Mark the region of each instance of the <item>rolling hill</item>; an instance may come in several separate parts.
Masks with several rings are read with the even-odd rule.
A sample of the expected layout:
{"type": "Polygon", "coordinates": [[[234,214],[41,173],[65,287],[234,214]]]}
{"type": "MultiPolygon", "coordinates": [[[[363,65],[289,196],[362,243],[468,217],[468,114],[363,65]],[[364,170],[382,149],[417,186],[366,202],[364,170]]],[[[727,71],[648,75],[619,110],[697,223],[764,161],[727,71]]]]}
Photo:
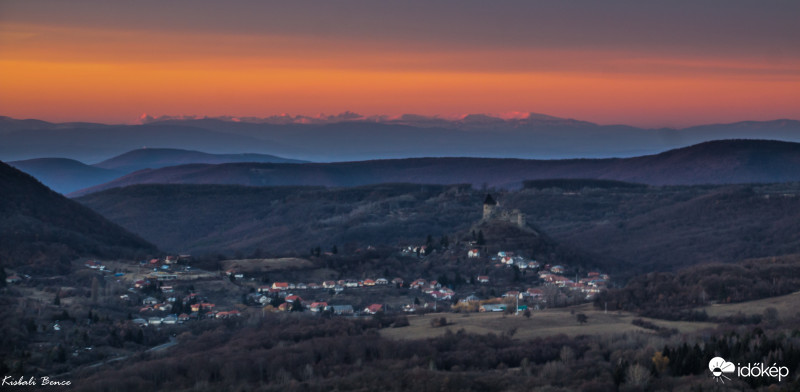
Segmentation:
{"type": "Polygon", "coordinates": [[[128,152],[92,165],[97,168],[112,170],[128,173],[144,169],[156,169],[171,166],[199,163],[212,164],[243,162],[264,163],[303,163],[307,161],[294,160],[266,154],[213,154],[177,149],[143,148],[128,152]]]}
{"type": "Polygon", "coordinates": [[[63,273],[69,269],[71,260],[80,256],[115,257],[132,257],[159,252],[154,246],[104,218],[95,212],[50,190],[30,176],[0,161],[0,261],[3,266],[32,272],[63,273]]]}
{"type": "Polygon", "coordinates": [[[56,192],[64,194],[110,181],[126,174],[126,172],[91,166],[75,160],[63,158],[41,158],[35,159],[8,162],[8,164],[32,176],[56,192]]]}
{"type": "Polygon", "coordinates": [[[319,187],[256,187],[209,185],[145,185],[113,189],[76,199],[81,203],[109,217],[115,222],[153,242],[165,250],[194,253],[213,252],[252,251],[258,248],[272,252],[306,252],[313,246],[329,247],[334,244],[354,243],[360,246],[383,244],[416,243],[424,240],[427,234],[438,235],[456,230],[465,230],[480,217],[481,198],[467,191],[467,186],[407,185],[381,185],[331,190],[319,187]],[[437,200],[449,193],[450,208],[442,210],[437,200]]]}
{"type": "Polygon", "coordinates": [[[658,271],[671,271],[697,264],[716,262],[727,263],[745,259],[797,253],[800,249],[800,188],[797,183],[747,186],[737,185],[711,186],[679,186],[642,188],[586,189],[578,192],[572,191],[528,189],[507,194],[506,203],[527,213],[528,222],[534,222],[559,242],[629,263],[637,272],[658,271]]]}
{"type": "Polygon", "coordinates": [[[259,164],[187,165],[137,172],[104,184],[76,192],[71,196],[78,196],[106,189],[137,184],[171,183],[178,184],[231,184],[255,186],[307,185],[322,186],[356,186],[381,183],[395,183],[450,184],[467,183],[477,187],[485,185],[506,188],[519,188],[524,180],[567,178],[603,179],[643,183],[651,185],[673,185],[761,183],[800,181],[800,143],[760,140],[723,140],[703,143],[654,155],[631,158],[547,160],[494,159],[486,158],[428,158],[328,163],[313,163],[298,165],[276,164],[259,164]]]}
{"type": "Polygon", "coordinates": [[[198,254],[267,252],[274,255],[297,254],[306,255],[309,249],[318,246],[326,250],[336,244],[344,253],[371,246],[387,246],[397,249],[402,245],[423,244],[429,234],[437,238],[447,234],[455,242],[471,238],[471,231],[480,231],[485,235],[487,249],[494,252],[512,249],[536,253],[543,261],[556,260],[573,265],[586,265],[598,262],[590,255],[562,245],[535,226],[524,230],[503,222],[481,222],[483,194],[463,185],[382,184],[361,187],[330,189],[318,187],[253,187],[210,185],[144,185],[113,189],[79,198],[79,202],[111,217],[113,221],[143,236],[165,250],[198,254]]]}
{"type": "MultiPolygon", "coordinates": [[[[347,188],[293,187],[247,187],[231,185],[140,185],[103,191],[78,198],[82,203],[166,250],[184,252],[250,252],[257,248],[277,254],[296,252],[304,253],[312,246],[329,247],[337,243],[340,249],[379,245],[419,244],[427,236],[455,235],[475,229],[484,231],[486,238],[497,244],[516,238],[529,245],[537,242],[522,236],[511,236],[501,227],[472,226],[480,219],[483,193],[464,185],[394,185],[384,184],[347,188]]],[[[747,258],[800,253],[800,187],[795,183],[758,185],[676,186],[655,187],[606,184],[599,188],[593,180],[579,190],[573,182],[569,191],[558,188],[534,188],[497,193],[503,207],[520,209],[526,214],[528,223],[571,252],[560,252],[559,259],[587,254],[607,271],[623,276],[649,271],[671,271],[693,265],[712,262],[733,262],[747,258]]],[[[537,246],[537,254],[550,254],[549,246],[537,246]]]]}
{"type": "Polygon", "coordinates": [[[65,194],[104,183],[136,171],[150,168],[154,169],[177,165],[197,163],[214,164],[236,162],[255,162],[302,163],[306,161],[293,160],[265,154],[210,154],[197,151],[174,149],[142,148],[122,154],[93,165],[88,165],[75,160],[64,158],[42,158],[8,162],[8,164],[31,175],[55,191],[65,194]]]}

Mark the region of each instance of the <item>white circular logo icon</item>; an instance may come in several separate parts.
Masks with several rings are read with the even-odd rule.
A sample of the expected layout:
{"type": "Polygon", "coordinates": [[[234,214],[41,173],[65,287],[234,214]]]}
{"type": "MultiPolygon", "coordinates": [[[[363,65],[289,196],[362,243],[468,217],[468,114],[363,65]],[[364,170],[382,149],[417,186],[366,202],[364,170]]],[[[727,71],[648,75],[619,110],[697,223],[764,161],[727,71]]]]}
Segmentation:
{"type": "Polygon", "coordinates": [[[727,361],[721,357],[713,357],[710,361],[708,366],[715,380],[715,381],[724,383],[724,379],[731,380],[725,374],[733,373],[737,367],[732,363],[727,361]]]}

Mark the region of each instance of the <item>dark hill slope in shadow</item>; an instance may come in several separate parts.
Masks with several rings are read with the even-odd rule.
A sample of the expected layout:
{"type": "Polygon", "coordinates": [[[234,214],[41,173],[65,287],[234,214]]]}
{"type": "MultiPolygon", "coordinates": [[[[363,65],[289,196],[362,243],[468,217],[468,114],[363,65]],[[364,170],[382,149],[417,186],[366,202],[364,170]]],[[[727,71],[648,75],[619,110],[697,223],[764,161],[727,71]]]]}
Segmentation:
{"type": "Polygon", "coordinates": [[[154,246],[107,220],[95,212],[50,190],[29,175],[0,162],[0,260],[5,267],[22,267],[22,270],[58,273],[68,270],[70,260],[78,256],[119,257],[129,257],[158,252],[154,246]]]}

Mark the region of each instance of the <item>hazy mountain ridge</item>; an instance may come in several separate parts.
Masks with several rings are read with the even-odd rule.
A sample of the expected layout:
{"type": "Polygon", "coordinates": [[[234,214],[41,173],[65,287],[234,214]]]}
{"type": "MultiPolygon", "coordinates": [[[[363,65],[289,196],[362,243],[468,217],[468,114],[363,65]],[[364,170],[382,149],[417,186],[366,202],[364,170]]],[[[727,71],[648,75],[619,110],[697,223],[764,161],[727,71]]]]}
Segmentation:
{"type": "Polygon", "coordinates": [[[516,189],[525,180],[564,178],[606,179],[642,183],[652,185],[672,185],[762,183],[800,181],[800,144],[765,140],[726,140],[706,143],[653,155],[633,158],[551,160],[494,159],[486,158],[412,158],[408,159],[329,163],[312,163],[299,165],[242,163],[217,165],[189,165],[137,172],[101,185],[75,192],[72,197],[111,188],[139,184],[170,183],[187,184],[233,184],[255,186],[305,185],[334,186],[355,186],[382,183],[460,184],[465,183],[478,187],[485,185],[516,189]]]}
{"type": "MultiPolygon", "coordinates": [[[[46,157],[63,157],[88,162],[98,161],[136,149],[144,147],[159,148],[175,148],[205,151],[211,153],[223,153],[262,152],[292,150],[273,141],[211,131],[205,129],[185,126],[152,124],[144,125],[115,125],[92,124],[88,125],[14,130],[0,133],[3,141],[0,145],[0,160],[15,160],[46,157]]],[[[0,122],[0,129],[4,129],[4,122],[0,122]]]]}
{"type": "Polygon", "coordinates": [[[96,167],[75,160],[64,158],[39,158],[27,160],[7,162],[11,166],[31,175],[54,191],[65,194],[77,190],[110,181],[126,174],[127,172],[96,167]]]}
{"type": "Polygon", "coordinates": [[[263,154],[211,154],[190,150],[146,148],[131,151],[93,165],[89,165],[75,160],[64,158],[42,158],[8,162],[8,164],[30,174],[53,190],[65,194],[107,182],[133,172],[149,168],[159,168],[185,164],[198,163],[259,162],[301,163],[305,162],[263,154]]]}
{"type": "Polygon", "coordinates": [[[145,148],[134,150],[98,163],[91,166],[100,168],[117,170],[127,173],[149,168],[154,169],[185,164],[200,163],[217,164],[224,163],[247,162],[276,163],[303,163],[307,161],[288,159],[272,155],[248,153],[236,154],[212,154],[196,151],[177,149],[145,148]]]}
{"type": "Polygon", "coordinates": [[[711,140],[737,138],[800,141],[800,121],[782,120],[705,125],[681,129],[645,129],[624,125],[600,125],[584,121],[535,114],[509,119],[477,114],[451,119],[415,115],[367,117],[346,113],[316,120],[301,116],[276,116],[273,120],[221,118],[196,118],[188,117],[151,119],[141,125],[113,125],[78,123],[53,124],[35,120],[17,120],[0,117],[0,159],[13,160],[59,156],[87,162],[97,161],[141,147],[177,148],[203,151],[210,153],[262,153],[313,161],[341,161],[415,157],[491,157],[545,159],[627,157],[656,153],[711,140]]]}

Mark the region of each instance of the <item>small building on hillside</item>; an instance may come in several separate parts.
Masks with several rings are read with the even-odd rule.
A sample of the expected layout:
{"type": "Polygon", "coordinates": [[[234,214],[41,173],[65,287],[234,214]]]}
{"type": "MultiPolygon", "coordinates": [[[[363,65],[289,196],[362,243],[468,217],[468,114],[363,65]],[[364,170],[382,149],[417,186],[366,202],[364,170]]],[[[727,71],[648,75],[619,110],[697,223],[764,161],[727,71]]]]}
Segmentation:
{"type": "Polygon", "coordinates": [[[504,304],[485,304],[480,306],[479,311],[482,312],[502,312],[506,310],[508,305],[504,304]]]}
{"type": "Polygon", "coordinates": [[[334,314],[339,315],[352,315],[354,314],[354,310],[352,306],[352,305],[347,304],[349,305],[332,305],[331,308],[334,314]]]}
{"type": "Polygon", "coordinates": [[[364,313],[371,314],[375,314],[383,310],[383,305],[379,304],[373,304],[371,305],[370,305],[364,309],[364,313]]]}

